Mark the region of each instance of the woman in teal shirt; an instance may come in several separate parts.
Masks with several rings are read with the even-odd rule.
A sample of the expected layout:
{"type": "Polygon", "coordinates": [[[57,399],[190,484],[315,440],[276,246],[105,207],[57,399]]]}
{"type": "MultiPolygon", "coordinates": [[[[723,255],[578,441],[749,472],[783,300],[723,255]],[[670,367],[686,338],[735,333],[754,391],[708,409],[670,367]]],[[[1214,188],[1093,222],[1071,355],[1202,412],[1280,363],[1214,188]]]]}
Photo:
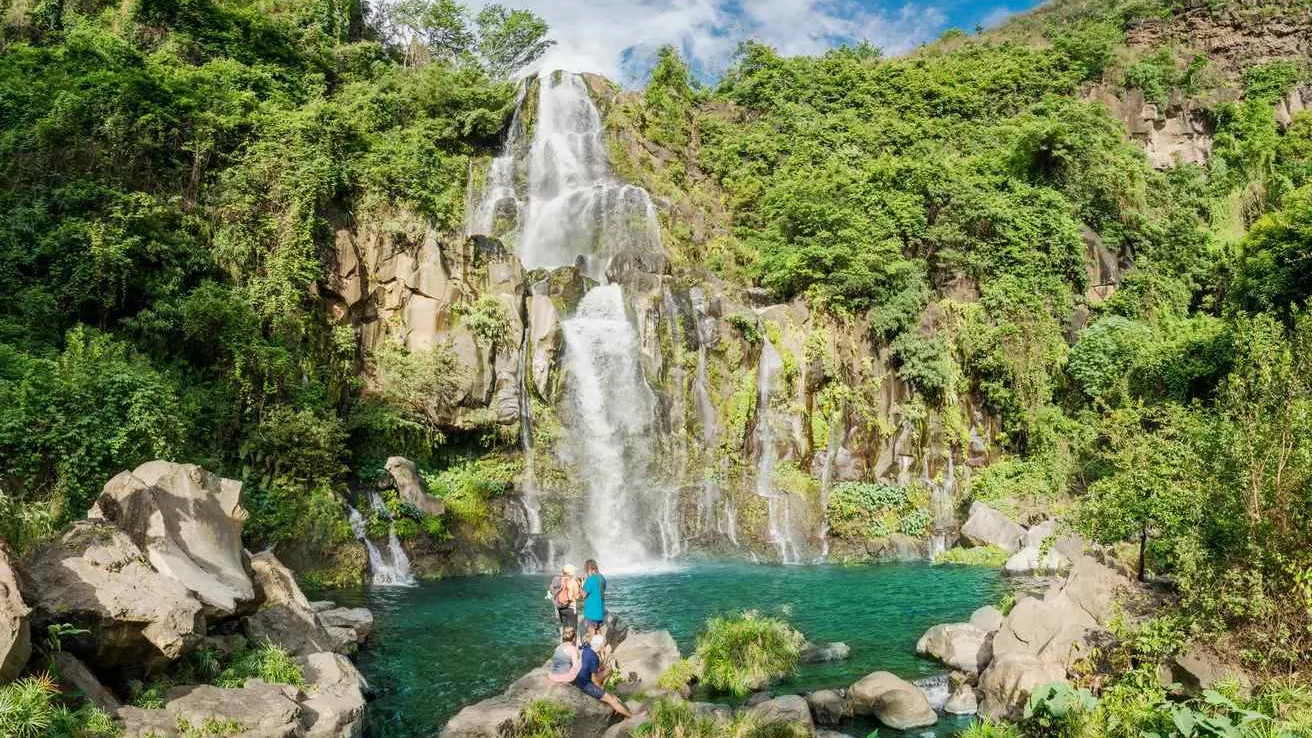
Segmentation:
{"type": "Polygon", "coordinates": [[[599,571],[598,566],[595,560],[590,559],[585,562],[585,580],[582,588],[584,596],[583,613],[583,625],[586,633],[591,628],[600,629],[605,619],[605,600],[606,579],[599,571]]]}

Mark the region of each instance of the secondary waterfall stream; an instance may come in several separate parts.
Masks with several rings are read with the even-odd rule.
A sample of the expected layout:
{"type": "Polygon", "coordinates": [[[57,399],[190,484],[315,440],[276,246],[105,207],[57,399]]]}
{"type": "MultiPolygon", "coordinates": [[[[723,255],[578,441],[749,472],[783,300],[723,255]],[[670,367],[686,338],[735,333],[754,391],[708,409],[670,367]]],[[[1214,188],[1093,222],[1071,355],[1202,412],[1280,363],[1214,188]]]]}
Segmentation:
{"type": "Polygon", "coordinates": [[[369,538],[365,518],[357,509],[348,506],[348,521],[356,538],[365,545],[369,562],[371,584],[382,586],[409,586],[415,583],[408,558],[395,531],[395,526],[385,505],[377,493],[371,492],[369,496],[371,505],[375,512],[389,517],[388,534],[388,545],[386,554],[369,538]]]}

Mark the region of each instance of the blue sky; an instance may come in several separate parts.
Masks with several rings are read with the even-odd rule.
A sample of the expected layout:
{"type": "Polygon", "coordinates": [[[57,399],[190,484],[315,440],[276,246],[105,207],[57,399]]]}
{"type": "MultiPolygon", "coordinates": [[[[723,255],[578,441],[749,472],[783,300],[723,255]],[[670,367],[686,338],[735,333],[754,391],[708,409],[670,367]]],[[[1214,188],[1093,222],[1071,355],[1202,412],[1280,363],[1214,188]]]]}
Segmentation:
{"type": "Polygon", "coordinates": [[[541,68],[596,72],[630,85],[642,83],[652,52],[666,43],[678,46],[704,78],[713,78],[727,66],[734,49],[741,40],[754,38],[768,43],[787,55],[821,53],[827,48],[866,40],[892,54],[904,53],[954,27],[969,31],[977,25],[989,27],[1038,4],[1038,0],[914,0],[910,2],[866,0],[500,0],[509,7],[529,9],[547,19],[557,44],[544,59],[541,68]]]}

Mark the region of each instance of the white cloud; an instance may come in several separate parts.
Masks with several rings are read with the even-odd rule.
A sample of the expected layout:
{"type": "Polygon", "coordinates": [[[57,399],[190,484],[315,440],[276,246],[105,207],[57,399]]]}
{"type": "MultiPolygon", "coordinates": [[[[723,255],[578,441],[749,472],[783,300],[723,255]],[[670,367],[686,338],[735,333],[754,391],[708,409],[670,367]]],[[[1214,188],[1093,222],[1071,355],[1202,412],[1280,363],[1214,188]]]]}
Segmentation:
{"type": "Polygon", "coordinates": [[[539,68],[597,72],[617,81],[633,82],[632,75],[659,46],[673,43],[695,67],[714,74],[724,70],[738,42],[750,38],[761,40],[787,55],[820,53],[840,43],[866,40],[892,54],[904,52],[933,37],[947,23],[944,13],[934,7],[906,5],[892,10],[874,9],[853,0],[501,0],[506,6],[531,10],[549,21],[556,44],[543,59],[539,68]]]}

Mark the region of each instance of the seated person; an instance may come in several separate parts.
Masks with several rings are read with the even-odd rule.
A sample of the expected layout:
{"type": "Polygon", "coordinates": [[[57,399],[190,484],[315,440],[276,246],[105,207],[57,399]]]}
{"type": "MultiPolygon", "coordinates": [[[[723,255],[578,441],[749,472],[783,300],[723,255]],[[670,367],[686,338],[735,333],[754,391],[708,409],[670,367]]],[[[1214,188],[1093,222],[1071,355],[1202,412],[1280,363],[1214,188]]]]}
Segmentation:
{"type": "Polygon", "coordinates": [[[606,692],[602,686],[610,672],[609,668],[603,667],[598,651],[604,647],[605,639],[600,635],[595,635],[579,649],[573,643],[575,632],[568,628],[562,635],[562,643],[557,647],[549,666],[548,679],[556,683],[572,682],[579,690],[609,706],[618,714],[626,718],[633,715],[617,697],[606,692]]]}
{"type": "Polygon", "coordinates": [[[554,651],[548,666],[548,679],[553,682],[560,683],[572,683],[577,676],[582,665],[578,648],[575,643],[577,633],[573,627],[563,627],[561,637],[561,642],[554,651]]]}

